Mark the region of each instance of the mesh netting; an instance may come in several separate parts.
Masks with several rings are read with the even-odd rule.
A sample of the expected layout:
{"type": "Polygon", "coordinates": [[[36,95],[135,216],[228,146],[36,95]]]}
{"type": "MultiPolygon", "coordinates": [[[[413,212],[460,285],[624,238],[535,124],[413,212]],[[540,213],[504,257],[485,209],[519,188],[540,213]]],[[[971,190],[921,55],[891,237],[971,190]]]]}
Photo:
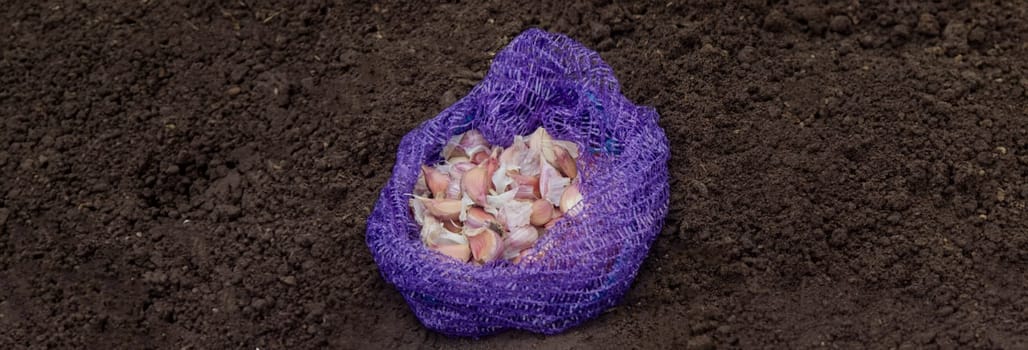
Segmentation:
{"type": "Polygon", "coordinates": [[[367,242],[385,280],[396,286],[424,325],[447,335],[480,336],[508,329],[518,329],[547,334],[557,333],[593,317],[617,303],[632,282],[655,237],[661,229],[668,205],[668,142],[653,108],[637,107],[620,94],[620,87],[610,67],[594,52],[564,36],[533,29],[522,33],[495,57],[487,77],[465,97],[406,135],[401,141],[391,179],[385,186],[367,223],[367,242]],[[541,125],[556,139],[574,141],[583,152],[578,162],[583,199],[579,213],[566,216],[536,242],[535,252],[516,265],[502,258],[482,266],[460,262],[426,248],[419,237],[419,227],[412,217],[408,202],[421,165],[441,162],[440,152],[449,138],[473,128],[480,130],[491,144],[509,146],[515,135],[527,135],[541,125]]]}

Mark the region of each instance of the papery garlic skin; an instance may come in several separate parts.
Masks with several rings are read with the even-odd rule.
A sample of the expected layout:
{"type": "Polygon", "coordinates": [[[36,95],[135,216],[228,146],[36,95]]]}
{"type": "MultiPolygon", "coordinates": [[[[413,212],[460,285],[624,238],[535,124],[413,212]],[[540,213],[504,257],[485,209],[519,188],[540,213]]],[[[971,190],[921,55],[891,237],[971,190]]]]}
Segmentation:
{"type": "Polygon", "coordinates": [[[501,208],[509,202],[514,200],[517,192],[516,190],[512,190],[498,194],[487,195],[487,204],[485,207],[485,211],[491,214],[495,215],[499,215],[499,208],[501,208]]]}
{"type": "Polygon", "coordinates": [[[467,244],[468,240],[464,235],[447,230],[440,221],[430,216],[426,216],[420,234],[421,239],[424,244],[430,247],[446,244],[467,244]]]}
{"type": "Polygon", "coordinates": [[[532,212],[532,202],[513,200],[504,204],[503,207],[499,208],[499,213],[496,217],[502,222],[503,222],[507,230],[512,231],[518,227],[530,225],[530,219],[532,212]]]}

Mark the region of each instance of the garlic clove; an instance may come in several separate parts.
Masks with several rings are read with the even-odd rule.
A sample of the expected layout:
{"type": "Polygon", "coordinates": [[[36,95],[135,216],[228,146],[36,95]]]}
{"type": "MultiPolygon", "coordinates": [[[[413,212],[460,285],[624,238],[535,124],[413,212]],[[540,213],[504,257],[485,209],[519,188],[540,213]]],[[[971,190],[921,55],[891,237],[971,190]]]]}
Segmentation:
{"type": "Polygon", "coordinates": [[[447,188],[444,195],[444,198],[449,199],[460,199],[462,178],[467,171],[474,168],[473,164],[466,162],[452,163],[448,169],[449,180],[447,188]]]}
{"type": "Polygon", "coordinates": [[[498,154],[496,150],[494,150],[494,153],[480,163],[480,167],[486,168],[486,176],[490,183],[488,184],[492,185],[492,179],[495,173],[499,168],[500,166],[498,158],[498,154]]]}
{"type": "Polygon", "coordinates": [[[434,168],[422,165],[422,172],[427,186],[435,198],[444,198],[450,181],[450,176],[434,168]]]}
{"type": "Polygon", "coordinates": [[[453,164],[462,163],[469,163],[472,161],[469,157],[461,155],[462,156],[458,156],[452,157],[447,159],[447,163],[453,164]]]}
{"type": "Polygon", "coordinates": [[[572,215],[574,215],[582,209],[576,206],[582,201],[583,197],[578,188],[578,184],[574,184],[567,187],[560,199],[560,208],[562,212],[572,215]]]}
{"type": "Polygon", "coordinates": [[[541,167],[542,168],[539,180],[539,184],[541,197],[556,206],[560,206],[560,198],[570,183],[570,179],[564,177],[554,168],[548,162],[542,162],[541,167]]]}
{"type": "Polygon", "coordinates": [[[439,252],[453,258],[461,262],[466,262],[470,259],[471,255],[471,249],[468,243],[462,244],[452,244],[440,245],[434,248],[439,252]]]}
{"type": "Polygon", "coordinates": [[[532,210],[530,220],[531,225],[540,226],[544,226],[551,218],[555,207],[549,202],[540,198],[532,203],[532,210]]]}
{"type": "Polygon", "coordinates": [[[529,225],[531,221],[532,207],[532,202],[513,200],[506,203],[499,209],[499,213],[496,217],[504,226],[509,232],[519,227],[529,225]]]}
{"type": "Polygon", "coordinates": [[[569,178],[577,178],[577,167],[576,160],[569,150],[561,146],[554,147],[555,159],[555,163],[551,164],[556,168],[565,176],[569,178]]]}
{"type": "Polygon", "coordinates": [[[460,147],[471,159],[475,159],[475,157],[479,152],[485,152],[488,157],[490,146],[482,133],[475,129],[472,129],[463,134],[463,136],[460,142],[460,147]]]}
{"type": "Polygon", "coordinates": [[[475,164],[480,164],[486,160],[487,159],[489,159],[489,154],[485,152],[476,152],[472,158],[471,162],[475,164]]]}
{"type": "Polygon", "coordinates": [[[440,220],[458,220],[462,210],[464,210],[460,200],[452,199],[432,199],[421,197],[416,197],[423,203],[430,214],[440,220]]]}
{"type": "Polygon", "coordinates": [[[476,167],[463,175],[462,180],[462,187],[465,194],[471,198],[473,202],[484,207],[487,203],[486,197],[491,186],[491,182],[487,177],[487,169],[483,167],[476,167]]]}
{"type": "Polygon", "coordinates": [[[516,135],[514,139],[513,143],[508,147],[501,152],[499,159],[501,166],[506,166],[507,168],[511,168],[516,166],[515,159],[516,161],[516,155],[521,152],[525,149],[527,149],[527,146],[520,135],[516,135]]]}
{"type": "Polygon", "coordinates": [[[522,226],[510,231],[510,232],[504,240],[504,244],[505,252],[514,251],[516,255],[522,250],[532,247],[539,238],[539,234],[538,229],[532,226],[522,226]]]}
{"type": "Polygon", "coordinates": [[[469,243],[472,255],[475,261],[482,264],[492,261],[499,257],[503,251],[503,244],[499,235],[494,231],[487,228],[481,228],[477,229],[464,231],[469,243]]]}
{"type": "Polygon", "coordinates": [[[515,198],[520,199],[531,199],[533,200],[541,197],[538,177],[521,175],[515,172],[509,171],[508,175],[517,185],[517,193],[515,198]]]}
{"type": "Polygon", "coordinates": [[[463,236],[462,234],[447,230],[441,222],[432,216],[425,216],[425,225],[421,227],[420,237],[422,241],[426,246],[433,247],[445,244],[467,244],[467,237],[463,236]]]}
{"type": "Polygon", "coordinates": [[[552,140],[552,136],[542,127],[538,127],[529,137],[528,141],[529,147],[540,151],[544,148],[546,148],[551,144],[552,140]]]}
{"type": "Polygon", "coordinates": [[[578,145],[572,141],[560,140],[552,140],[553,144],[555,148],[560,148],[567,152],[570,157],[577,159],[579,156],[579,152],[578,145]]]}
{"type": "Polygon", "coordinates": [[[497,224],[498,222],[495,216],[486,212],[485,210],[479,207],[472,207],[467,212],[467,218],[465,222],[465,225],[470,228],[475,229],[484,227],[488,228],[493,224],[497,224]]]}
{"type": "Polygon", "coordinates": [[[460,162],[452,163],[451,168],[451,173],[456,172],[465,173],[476,167],[476,165],[467,161],[463,161],[465,162],[460,162]]]}

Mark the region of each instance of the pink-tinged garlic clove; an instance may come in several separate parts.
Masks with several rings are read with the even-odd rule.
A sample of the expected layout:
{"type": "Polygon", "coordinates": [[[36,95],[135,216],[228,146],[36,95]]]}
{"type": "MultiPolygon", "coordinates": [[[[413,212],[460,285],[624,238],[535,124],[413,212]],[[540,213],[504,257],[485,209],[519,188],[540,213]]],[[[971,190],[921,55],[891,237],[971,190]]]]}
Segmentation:
{"type": "Polygon", "coordinates": [[[475,165],[469,162],[452,163],[447,170],[450,178],[447,189],[446,188],[445,198],[450,199],[461,199],[461,187],[464,174],[468,171],[475,168],[475,165]]]}
{"type": "Polygon", "coordinates": [[[418,197],[423,203],[430,214],[440,220],[458,220],[463,208],[460,200],[452,199],[431,199],[422,197],[418,197]]]}
{"type": "Polygon", "coordinates": [[[476,152],[474,156],[472,158],[471,162],[475,164],[480,164],[486,160],[489,159],[489,154],[485,152],[476,152]]]}
{"type": "Polygon", "coordinates": [[[576,160],[569,151],[562,146],[554,147],[555,159],[553,166],[561,172],[565,177],[572,178],[576,178],[578,174],[576,160]]]}
{"type": "Polygon", "coordinates": [[[471,249],[469,244],[465,243],[466,244],[449,244],[436,246],[434,249],[441,253],[457,260],[461,262],[466,262],[470,259],[471,255],[471,249]]]}
{"type": "Polygon", "coordinates": [[[495,173],[499,168],[500,166],[498,159],[494,156],[491,156],[478,165],[486,169],[486,177],[489,182],[490,188],[492,188],[492,180],[495,173]]]}
{"type": "Polygon", "coordinates": [[[449,175],[434,168],[422,165],[422,170],[427,186],[435,198],[444,198],[450,181],[449,175]]]}
{"type": "Polygon", "coordinates": [[[508,171],[508,175],[517,185],[517,193],[515,198],[520,199],[528,199],[532,200],[541,198],[539,183],[539,178],[534,176],[525,176],[512,171],[508,171]]]}
{"type": "Polygon", "coordinates": [[[577,183],[572,185],[568,186],[562,195],[560,201],[560,208],[562,212],[573,215],[580,211],[581,207],[576,207],[583,199],[582,195],[579,190],[577,183]]]}
{"type": "Polygon", "coordinates": [[[490,262],[501,256],[503,249],[503,244],[499,234],[492,230],[487,228],[480,228],[472,230],[465,230],[464,233],[467,238],[470,245],[472,256],[475,262],[483,264],[490,262]]]}
{"type": "Polygon", "coordinates": [[[543,226],[551,219],[554,211],[554,206],[546,200],[539,199],[532,202],[532,212],[530,218],[530,223],[535,226],[543,226]]]}
{"type": "Polygon", "coordinates": [[[542,162],[541,167],[542,168],[539,183],[541,197],[556,206],[560,206],[560,198],[570,183],[570,179],[562,176],[556,169],[546,162],[542,162]]]}
{"type": "Polygon", "coordinates": [[[486,212],[485,210],[479,207],[472,207],[467,212],[467,217],[465,223],[466,226],[472,229],[483,228],[488,228],[490,225],[499,224],[495,216],[486,212]]]}
{"type": "Polygon", "coordinates": [[[491,183],[487,176],[487,170],[482,167],[476,167],[463,175],[462,180],[462,188],[464,193],[476,204],[483,206],[487,205],[486,196],[488,195],[491,183]]]}

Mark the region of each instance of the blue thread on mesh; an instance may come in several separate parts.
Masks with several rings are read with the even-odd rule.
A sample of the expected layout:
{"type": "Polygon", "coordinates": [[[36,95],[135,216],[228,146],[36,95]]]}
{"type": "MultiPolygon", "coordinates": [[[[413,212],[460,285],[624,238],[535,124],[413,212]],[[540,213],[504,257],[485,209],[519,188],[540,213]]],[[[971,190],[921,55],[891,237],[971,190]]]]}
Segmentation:
{"type": "Polygon", "coordinates": [[[427,327],[446,334],[477,337],[513,328],[551,335],[595,317],[618,302],[625,293],[662,226],[668,205],[668,142],[654,109],[635,106],[622,95],[616,77],[599,55],[563,35],[532,29],[521,34],[496,56],[487,76],[466,96],[402,138],[391,178],[383,189],[367,222],[366,241],[384,279],[400,291],[418,319],[427,327]],[[586,151],[579,160],[580,188],[584,198],[579,214],[569,215],[541,236],[535,247],[538,253],[519,264],[499,260],[483,266],[461,263],[424,248],[407,203],[421,165],[441,160],[439,152],[450,137],[476,127],[490,142],[508,147],[515,135],[527,135],[541,125],[556,138],[573,141],[586,151]]]}

